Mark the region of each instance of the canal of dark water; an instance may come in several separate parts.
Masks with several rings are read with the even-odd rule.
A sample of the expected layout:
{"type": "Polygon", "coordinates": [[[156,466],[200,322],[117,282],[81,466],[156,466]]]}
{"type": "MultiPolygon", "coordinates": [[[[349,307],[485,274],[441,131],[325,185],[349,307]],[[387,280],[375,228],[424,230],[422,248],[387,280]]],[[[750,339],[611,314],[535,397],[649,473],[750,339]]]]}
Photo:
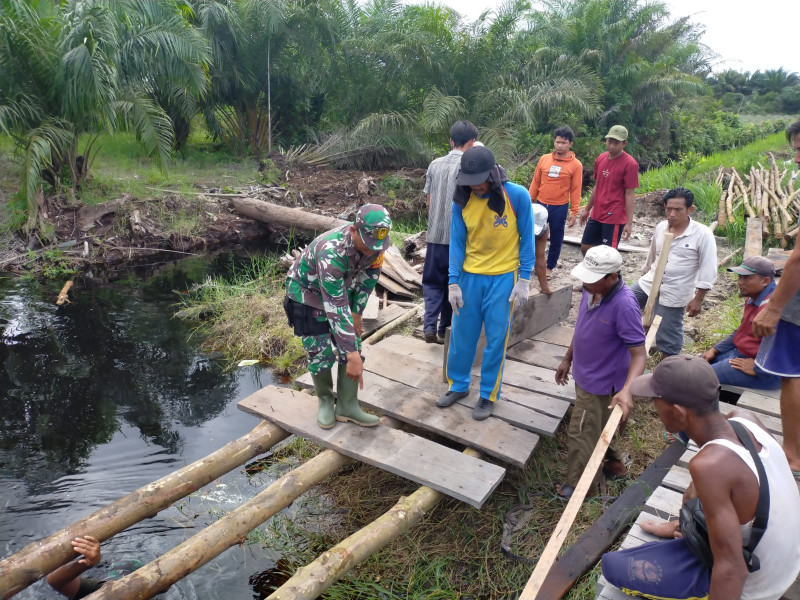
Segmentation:
{"type": "MultiPolygon", "coordinates": [[[[110,283],[97,277],[77,279],[70,304],[58,308],[54,301],[63,282],[45,282],[0,276],[0,537],[0,558],[6,557],[140,487],[205,456],[258,425],[257,419],[236,409],[236,402],[273,381],[270,371],[258,366],[235,368],[199,349],[199,340],[191,337],[191,325],[174,317],[178,293],[212,274],[225,272],[248,258],[227,252],[210,258],[192,258],[143,273],[132,271],[110,283]]],[[[260,492],[272,481],[268,474],[248,476],[241,467],[161,513],[126,530],[102,545],[102,563],[85,574],[102,579],[113,561],[125,557],[149,562],[260,492]]],[[[264,545],[256,543],[233,548],[172,587],[162,598],[261,598],[249,581],[275,565],[278,555],[264,545]]],[[[16,596],[23,599],[62,598],[41,580],[16,596]]]]}

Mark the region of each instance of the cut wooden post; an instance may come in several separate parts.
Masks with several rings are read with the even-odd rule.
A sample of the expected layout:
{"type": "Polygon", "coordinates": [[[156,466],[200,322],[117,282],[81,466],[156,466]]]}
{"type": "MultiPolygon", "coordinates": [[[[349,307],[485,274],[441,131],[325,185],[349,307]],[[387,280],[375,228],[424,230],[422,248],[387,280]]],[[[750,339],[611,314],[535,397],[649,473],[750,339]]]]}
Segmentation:
{"type": "Polygon", "coordinates": [[[753,256],[761,256],[762,252],[762,219],[748,219],[747,221],[745,247],[744,249],[743,260],[745,260],[753,256]]]}
{"type": "Polygon", "coordinates": [[[448,326],[445,331],[445,337],[443,357],[442,374],[442,379],[444,383],[448,383],[447,372],[447,365],[451,335],[451,328],[452,327],[448,326]]]}
{"type": "MultiPolygon", "coordinates": [[[[407,498],[401,498],[388,512],[321,555],[313,562],[301,568],[285,583],[269,596],[267,600],[312,600],[323,594],[339,579],[353,568],[377,552],[407,530],[435,507],[444,498],[443,494],[423,485],[407,498]]],[[[481,458],[481,453],[467,448],[463,453],[475,458],[481,458]]]]}
{"type": "Polygon", "coordinates": [[[75,557],[71,542],[76,536],[90,534],[102,542],[138,522],[155,514],[236,467],[265,452],[275,444],[289,436],[289,433],[267,422],[262,422],[246,435],[229,443],[213,453],[183,468],[139,489],[41,541],[33,542],[14,555],[0,562],[0,598],[5,600],[75,557]]]}
{"type": "Polygon", "coordinates": [[[653,312],[658,299],[658,294],[665,269],[667,264],[672,242],[674,237],[673,233],[665,232],[662,243],[661,250],[657,259],[656,268],[651,288],[645,308],[643,312],[643,324],[646,328],[651,324],[653,316],[653,312]]]}
{"type": "Polygon", "coordinates": [[[91,600],[127,598],[140,600],[148,598],[166,590],[174,583],[207,563],[232,546],[243,543],[249,532],[286,507],[306,491],[352,460],[331,450],[326,450],[283,476],[251,500],[226,515],[162,556],[120,580],[106,582],[100,589],[87,597],[91,600]]]}
{"type": "Polygon", "coordinates": [[[363,344],[373,344],[383,338],[394,329],[418,315],[422,307],[418,306],[407,311],[406,313],[377,330],[363,340],[363,344]]]}
{"type": "Polygon", "coordinates": [[[258,221],[288,227],[311,232],[322,232],[348,224],[349,222],[337,218],[321,215],[300,209],[283,206],[252,198],[232,198],[231,203],[237,213],[258,221]]]}
{"type": "Polygon", "coordinates": [[[661,323],[662,317],[661,315],[656,315],[653,320],[649,328],[646,336],[645,345],[645,350],[648,354],[655,340],[656,335],[658,330],[661,323]]]}
{"type": "Polygon", "coordinates": [[[61,290],[57,297],[56,304],[60,306],[66,303],[69,303],[68,294],[69,291],[73,285],[73,280],[68,280],[64,285],[61,290]]]}
{"type": "Polygon", "coordinates": [[[612,411],[611,415],[602,432],[593,452],[575,489],[549,541],[541,555],[531,576],[518,600],[535,600],[546,577],[557,557],[560,549],[591,485],[595,475],[601,464],[610,443],[622,417],[622,408],[617,404],[612,411]]]}

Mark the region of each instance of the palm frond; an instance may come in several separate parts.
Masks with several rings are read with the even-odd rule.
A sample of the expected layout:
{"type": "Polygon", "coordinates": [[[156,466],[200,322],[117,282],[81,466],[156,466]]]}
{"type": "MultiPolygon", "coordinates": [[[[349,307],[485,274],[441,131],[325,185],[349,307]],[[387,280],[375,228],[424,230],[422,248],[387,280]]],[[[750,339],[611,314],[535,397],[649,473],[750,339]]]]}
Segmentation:
{"type": "Polygon", "coordinates": [[[142,144],[147,152],[152,155],[161,169],[165,170],[168,164],[173,142],[173,135],[172,126],[168,116],[161,107],[149,98],[131,96],[127,98],[116,100],[113,105],[126,129],[133,133],[142,144]]]}
{"type": "Polygon", "coordinates": [[[434,87],[426,96],[423,102],[423,107],[421,115],[421,123],[424,130],[431,133],[437,133],[447,129],[451,124],[459,119],[463,119],[468,113],[468,106],[466,100],[460,96],[450,96],[446,95],[438,89],[434,87]]]}

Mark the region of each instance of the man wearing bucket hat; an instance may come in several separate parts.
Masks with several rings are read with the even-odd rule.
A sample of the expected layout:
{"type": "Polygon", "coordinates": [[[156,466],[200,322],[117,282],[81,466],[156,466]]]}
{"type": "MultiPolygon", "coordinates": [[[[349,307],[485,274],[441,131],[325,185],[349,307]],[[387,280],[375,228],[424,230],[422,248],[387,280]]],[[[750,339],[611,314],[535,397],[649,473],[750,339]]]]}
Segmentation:
{"type": "Polygon", "coordinates": [[[436,401],[439,407],[446,407],[468,396],[472,368],[482,327],[485,331],[486,345],[482,357],[479,399],[473,410],[473,419],[482,420],[490,416],[500,395],[508,329],[513,309],[528,300],[530,280],[535,261],[532,209],[529,193],[525,188],[510,182],[488,148],[480,146],[467,150],[462,157],[452,209],[449,263],[449,300],[454,312],[446,372],[450,389],[436,401]]]}
{"type": "MultiPolygon", "coordinates": [[[[625,421],[634,405],[630,387],[634,379],[643,372],[646,363],[645,338],[639,306],[635,297],[620,275],[622,259],[618,251],[608,246],[596,246],[588,250],[583,261],[572,270],[572,275],[583,283],[583,291],[572,341],[564,358],[556,371],[556,382],[561,385],[568,384],[570,367],[575,381],[576,398],[568,430],[567,482],[557,485],[557,493],[564,498],[571,497],[615,404],[620,404],[625,421]]],[[[616,441],[612,441],[607,452],[603,472],[610,477],[622,477],[628,473],[616,441]]],[[[596,492],[601,477],[599,471],[594,480],[590,491],[596,492]]]]}
{"type": "Polygon", "coordinates": [[[711,364],[721,384],[733,385],[758,389],[778,389],[781,385],[780,377],[767,373],[755,364],[755,358],[758,353],[762,338],[753,334],[753,322],[760,311],[766,307],[776,286],[774,280],[775,266],[767,257],[753,256],[743,261],[739,267],[728,268],[728,271],[738,274],[738,286],[740,295],[746,298],[741,324],[736,330],[704,353],[702,357],[711,364]]]}
{"type": "Polygon", "coordinates": [[[336,421],[350,421],[363,426],[377,426],[379,418],[360,409],[357,399],[358,385],[362,385],[363,361],[361,354],[362,313],[380,275],[384,252],[390,243],[389,233],[392,223],[386,208],[374,203],[359,208],[354,222],[324,233],[311,242],[295,260],[287,275],[284,306],[289,322],[308,354],[308,368],[311,373],[319,403],[317,421],[321,428],[332,428],[336,421]],[[337,397],[334,401],[332,367],[337,361],[338,366],[337,397]]]}
{"type": "Polygon", "coordinates": [[[142,567],[144,563],[136,559],[125,559],[116,561],[110,565],[109,571],[105,579],[97,579],[81,577],[82,573],[99,563],[101,558],[101,546],[99,540],[89,535],[83,535],[75,538],[71,543],[75,552],[82,556],[58,568],[47,576],[47,582],[55,590],[71,600],[77,600],[85,597],[100,589],[105,582],[121,579],[136,570],[142,567]]]}
{"type": "Polygon", "coordinates": [[[632,230],[634,207],[634,192],[638,185],[638,164],[635,159],[624,151],[628,138],[628,131],[623,125],[613,125],[605,137],[606,152],[599,155],[594,164],[593,177],[596,183],[589,201],[579,214],[580,225],[586,225],[581,242],[581,250],[584,255],[590,247],[603,244],[616,248],[619,242],[629,238],[632,230]]]}
{"type": "Polygon", "coordinates": [[[701,448],[688,464],[692,482],[684,497],[684,502],[695,497],[699,499],[705,520],[713,563],[709,570],[697,554],[697,536],[687,529],[681,538],[680,522],[641,524],[647,532],[672,539],[605,554],[602,559],[603,574],[610,583],[633,595],[649,598],[698,598],[756,600],[778,600],[800,574],[800,497],[786,458],[777,442],[749,411],[736,409],[726,417],[720,414],[718,400],[719,381],[710,365],[698,356],[676,355],[663,360],[651,374],[636,378],[631,388],[634,395],[653,398],[660,419],[669,433],[684,432],[701,448]],[[759,568],[750,572],[743,551],[745,545],[757,557],[750,564],[759,568]],[[762,477],[769,500],[765,508],[760,502],[762,477]],[[763,531],[754,548],[750,547],[750,538],[763,531]],[[757,464],[744,442],[751,445],[761,464],[757,464]]]}

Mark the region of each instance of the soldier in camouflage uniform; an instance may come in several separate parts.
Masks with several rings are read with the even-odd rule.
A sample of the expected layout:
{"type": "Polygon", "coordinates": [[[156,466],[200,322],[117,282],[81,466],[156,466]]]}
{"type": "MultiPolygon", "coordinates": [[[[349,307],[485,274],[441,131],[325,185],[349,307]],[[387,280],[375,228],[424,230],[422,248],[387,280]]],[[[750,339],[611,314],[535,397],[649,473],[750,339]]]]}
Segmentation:
{"type": "Polygon", "coordinates": [[[296,334],[302,337],[302,344],[309,357],[308,367],[311,372],[319,402],[317,421],[322,428],[331,428],[337,421],[351,421],[364,426],[378,425],[378,417],[362,411],[357,402],[358,385],[362,382],[363,362],[361,355],[361,316],[380,275],[384,251],[389,245],[390,216],[382,206],[371,204],[360,207],[354,223],[331,230],[317,237],[295,260],[287,275],[284,308],[296,334]],[[338,361],[337,400],[334,407],[332,367],[338,361]]]}

